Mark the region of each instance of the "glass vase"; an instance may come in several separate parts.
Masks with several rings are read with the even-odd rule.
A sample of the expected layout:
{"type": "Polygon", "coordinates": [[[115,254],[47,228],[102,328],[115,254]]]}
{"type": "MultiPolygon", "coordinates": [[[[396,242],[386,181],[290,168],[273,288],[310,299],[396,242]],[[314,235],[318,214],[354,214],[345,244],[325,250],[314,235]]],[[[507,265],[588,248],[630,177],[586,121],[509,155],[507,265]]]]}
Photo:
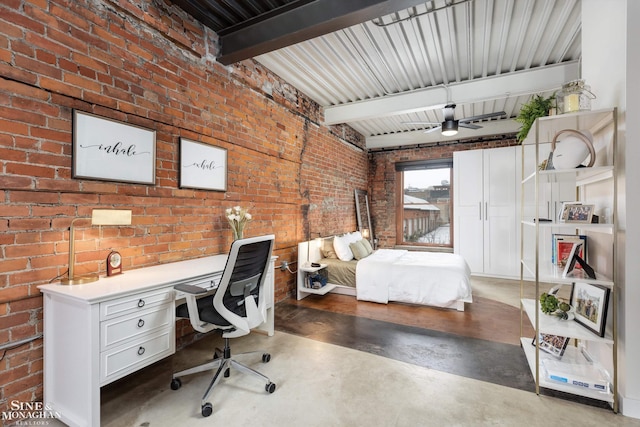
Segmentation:
{"type": "Polygon", "coordinates": [[[243,237],[243,229],[238,229],[232,228],[233,235],[233,239],[235,240],[242,239],[243,237]]]}

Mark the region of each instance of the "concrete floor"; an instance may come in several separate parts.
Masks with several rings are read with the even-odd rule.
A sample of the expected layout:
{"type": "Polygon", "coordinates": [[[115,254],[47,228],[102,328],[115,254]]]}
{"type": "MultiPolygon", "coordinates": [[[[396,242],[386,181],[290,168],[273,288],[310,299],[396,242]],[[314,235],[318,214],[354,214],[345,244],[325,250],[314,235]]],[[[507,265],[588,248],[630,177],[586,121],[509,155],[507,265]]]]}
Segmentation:
{"type": "MultiPolygon", "coordinates": [[[[640,421],[615,414],[609,410],[551,397],[436,370],[373,354],[277,331],[274,337],[254,334],[231,341],[234,354],[255,349],[267,351],[273,356],[268,364],[261,363],[260,356],[238,358],[268,376],[278,387],[273,394],[266,393],[260,380],[234,372],[215,389],[208,400],[214,405],[213,414],[207,418],[200,416],[201,397],[210,379],[210,375],[202,374],[182,378],[182,388],[176,391],[170,389],[171,372],[209,361],[214,347],[221,345],[220,337],[208,336],[158,363],[102,389],[102,427],[147,427],[216,425],[233,426],[441,426],[512,426],[525,424],[532,426],[566,425],[597,426],[640,426],[640,421]]],[[[512,304],[519,298],[519,285],[514,290],[513,283],[505,282],[501,291],[482,280],[474,284],[474,296],[488,294],[512,304]]]]}
{"type": "Polygon", "coordinates": [[[209,398],[215,409],[211,417],[203,418],[200,413],[200,399],[209,381],[207,374],[184,377],[182,388],[176,391],[169,390],[171,371],[206,361],[211,353],[212,339],[206,338],[166,361],[107,388],[103,393],[102,418],[104,427],[136,426],[143,427],[216,425],[233,426],[447,426],[511,426],[522,425],[547,427],[551,425],[582,426],[640,426],[640,421],[613,414],[610,410],[602,409],[446,373],[347,348],[277,332],[273,338],[255,334],[235,340],[234,347],[239,351],[261,347],[272,354],[271,362],[264,364],[256,360],[253,365],[278,385],[274,394],[267,394],[260,380],[233,372],[209,398]]]}

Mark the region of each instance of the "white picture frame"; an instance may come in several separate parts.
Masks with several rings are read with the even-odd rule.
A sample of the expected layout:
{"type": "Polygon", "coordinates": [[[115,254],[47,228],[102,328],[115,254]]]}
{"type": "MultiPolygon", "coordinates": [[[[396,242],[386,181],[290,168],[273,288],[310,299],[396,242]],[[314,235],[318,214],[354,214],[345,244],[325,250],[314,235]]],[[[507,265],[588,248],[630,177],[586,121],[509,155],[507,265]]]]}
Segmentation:
{"type": "Polygon", "coordinates": [[[156,132],[142,127],[80,111],[74,109],[73,118],[72,174],[73,179],[86,179],[155,185],[156,132]]]}
{"type": "Polygon", "coordinates": [[[222,148],[184,138],[180,138],[180,165],[179,188],[185,188],[200,189],[218,191],[226,191],[227,187],[227,150],[222,148]]]}

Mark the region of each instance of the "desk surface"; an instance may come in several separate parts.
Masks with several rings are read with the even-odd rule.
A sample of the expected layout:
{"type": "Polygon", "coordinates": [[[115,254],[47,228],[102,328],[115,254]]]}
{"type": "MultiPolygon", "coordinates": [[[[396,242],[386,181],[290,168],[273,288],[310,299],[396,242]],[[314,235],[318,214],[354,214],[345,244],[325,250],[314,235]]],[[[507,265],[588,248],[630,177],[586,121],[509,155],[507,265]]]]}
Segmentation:
{"type": "Polygon", "coordinates": [[[73,285],[51,284],[38,286],[41,292],[61,295],[91,304],[100,302],[104,300],[133,293],[138,293],[143,290],[181,283],[222,272],[225,267],[228,254],[222,254],[201,258],[175,262],[125,271],[121,274],[110,277],[100,277],[98,281],[80,285],[73,285]]]}

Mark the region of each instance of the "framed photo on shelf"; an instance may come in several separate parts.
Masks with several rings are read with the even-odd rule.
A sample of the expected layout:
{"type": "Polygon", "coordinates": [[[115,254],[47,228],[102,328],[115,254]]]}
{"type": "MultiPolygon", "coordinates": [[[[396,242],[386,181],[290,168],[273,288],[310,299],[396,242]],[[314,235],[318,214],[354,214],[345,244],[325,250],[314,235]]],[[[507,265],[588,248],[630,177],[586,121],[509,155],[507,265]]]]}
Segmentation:
{"type": "MultiPolygon", "coordinates": [[[[571,338],[555,335],[540,333],[539,336],[539,343],[540,349],[552,355],[558,359],[562,357],[566,349],[571,338]]],[[[532,345],[536,345],[535,337],[532,342],[532,345]]]]}
{"type": "Polygon", "coordinates": [[[578,242],[572,243],[572,247],[566,259],[563,272],[563,277],[567,277],[568,274],[572,272],[578,263],[578,259],[580,256],[581,250],[583,243],[582,241],[578,242]]]}
{"type": "Polygon", "coordinates": [[[561,213],[560,221],[568,223],[591,223],[595,206],[593,205],[588,205],[577,203],[564,203],[561,213]]]}
{"type": "Polygon", "coordinates": [[[606,321],[610,289],[604,286],[580,282],[576,282],[573,287],[570,300],[570,304],[575,308],[575,321],[601,337],[605,334],[606,321]]]}
{"type": "Polygon", "coordinates": [[[144,184],[155,184],[156,132],[142,127],[79,111],[73,109],[73,141],[72,152],[73,156],[72,169],[73,178],[102,180],[144,184]]]}
{"type": "Polygon", "coordinates": [[[557,218],[558,222],[565,222],[568,216],[569,211],[571,207],[577,205],[581,205],[581,203],[577,201],[570,201],[568,202],[562,202],[562,207],[557,218]]]}
{"type": "Polygon", "coordinates": [[[222,191],[226,191],[227,181],[227,150],[225,149],[194,141],[183,138],[180,138],[180,177],[179,188],[187,188],[222,191]]]}
{"type": "Polygon", "coordinates": [[[574,243],[581,242],[583,243],[578,254],[581,258],[586,260],[587,248],[587,235],[563,234],[556,233],[552,235],[552,262],[556,265],[564,267],[567,262],[574,243]]]}

